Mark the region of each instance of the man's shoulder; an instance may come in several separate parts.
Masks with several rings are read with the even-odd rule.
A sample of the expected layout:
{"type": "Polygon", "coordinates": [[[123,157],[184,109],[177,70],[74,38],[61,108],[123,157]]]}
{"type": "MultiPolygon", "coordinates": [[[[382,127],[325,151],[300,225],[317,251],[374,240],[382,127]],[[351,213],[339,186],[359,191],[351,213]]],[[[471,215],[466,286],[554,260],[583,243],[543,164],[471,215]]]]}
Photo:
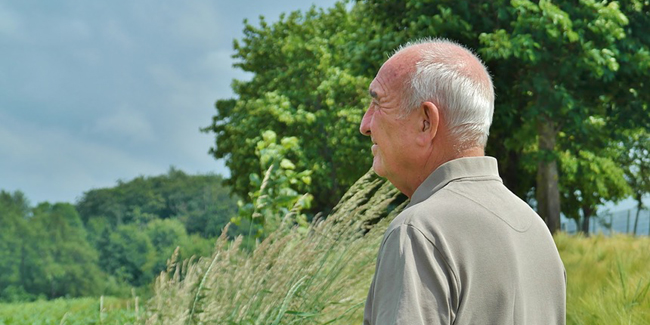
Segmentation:
{"type": "Polygon", "coordinates": [[[517,231],[525,231],[538,216],[529,205],[512,193],[501,182],[487,181],[455,181],[448,184],[424,200],[402,211],[391,224],[391,230],[402,224],[412,226],[421,230],[426,234],[430,233],[462,231],[468,227],[477,227],[507,225],[517,231]]]}
{"type": "Polygon", "coordinates": [[[425,200],[402,211],[391,223],[387,229],[386,237],[400,227],[411,227],[415,229],[435,244],[438,233],[450,230],[457,227],[462,220],[457,217],[465,214],[462,207],[468,206],[462,202],[467,199],[458,196],[458,194],[448,191],[443,188],[425,200]]]}
{"type": "Polygon", "coordinates": [[[453,183],[447,185],[421,202],[409,207],[401,212],[395,219],[393,223],[407,224],[417,227],[434,223],[440,223],[451,218],[456,218],[457,215],[465,215],[464,211],[470,208],[471,199],[455,191],[455,187],[453,183]]]}

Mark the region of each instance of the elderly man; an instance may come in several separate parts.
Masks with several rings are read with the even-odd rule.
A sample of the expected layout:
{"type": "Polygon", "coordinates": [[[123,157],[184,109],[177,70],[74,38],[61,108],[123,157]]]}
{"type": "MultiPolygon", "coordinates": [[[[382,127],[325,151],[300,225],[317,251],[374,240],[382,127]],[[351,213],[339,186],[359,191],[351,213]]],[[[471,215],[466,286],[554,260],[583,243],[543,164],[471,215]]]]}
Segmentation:
{"type": "Polygon", "coordinates": [[[372,138],[373,168],[377,174],[388,179],[398,189],[411,199],[407,207],[392,221],[385,234],[378,254],[376,270],[366,303],[364,324],[565,324],[566,279],[563,265],[550,233],[540,217],[501,183],[495,158],[483,156],[494,107],[494,95],[492,81],[481,61],[467,49],[450,41],[437,39],[420,42],[403,47],[382,66],[369,88],[372,101],[361,123],[360,132],[372,138]]]}

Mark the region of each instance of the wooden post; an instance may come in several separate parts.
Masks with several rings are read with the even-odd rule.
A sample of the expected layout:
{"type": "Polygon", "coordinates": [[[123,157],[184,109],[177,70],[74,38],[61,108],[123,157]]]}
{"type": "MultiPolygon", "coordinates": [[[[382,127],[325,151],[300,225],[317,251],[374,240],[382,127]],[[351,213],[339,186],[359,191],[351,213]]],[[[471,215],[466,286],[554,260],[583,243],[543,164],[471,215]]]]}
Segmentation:
{"type": "Polygon", "coordinates": [[[99,320],[99,322],[101,325],[103,321],[103,317],[104,307],[103,308],[104,298],[102,294],[100,297],[99,320]]]}
{"type": "Polygon", "coordinates": [[[591,225],[592,230],[591,231],[592,234],[596,234],[596,222],[592,222],[591,225]]]}
{"type": "Polygon", "coordinates": [[[136,295],[135,290],[136,289],[132,288],[132,296],[134,299],[134,309],[136,317],[137,318],[138,318],[139,308],[139,297],[136,295]]]}

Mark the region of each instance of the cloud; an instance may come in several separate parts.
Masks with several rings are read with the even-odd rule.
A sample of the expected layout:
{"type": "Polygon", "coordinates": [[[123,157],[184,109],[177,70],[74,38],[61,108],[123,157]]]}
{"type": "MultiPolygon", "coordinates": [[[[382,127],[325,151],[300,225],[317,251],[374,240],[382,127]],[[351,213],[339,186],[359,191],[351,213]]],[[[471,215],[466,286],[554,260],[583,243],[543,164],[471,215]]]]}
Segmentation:
{"type": "Polygon", "coordinates": [[[21,17],[15,12],[10,10],[0,3],[0,36],[10,37],[14,38],[18,38],[22,32],[23,26],[23,22],[21,17]]]}
{"type": "Polygon", "coordinates": [[[227,74],[233,78],[246,79],[250,79],[253,74],[249,72],[244,71],[239,68],[234,68],[233,65],[236,61],[232,57],[234,50],[220,48],[206,53],[198,63],[199,68],[208,72],[216,76],[222,76],[227,74]]]}
{"type": "Polygon", "coordinates": [[[148,173],[164,173],[167,166],[162,166],[143,157],[134,156],[121,148],[101,144],[83,137],[75,136],[59,128],[44,128],[29,121],[22,121],[0,114],[0,157],[0,180],[2,180],[2,189],[11,191],[22,190],[33,202],[50,201],[65,201],[72,202],[84,192],[94,187],[103,187],[114,186],[117,180],[135,177],[146,171],[148,173]]]}
{"type": "Polygon", "coordinates": [[[135,42],[129,32],[125,28],[122,22],[114,18],[110,18],[102,27],[103,36],[108,43],[114,43],[114,45],[124,49],[130,49],[134,47],[135,42]]]}
{"type": "MultiPolygon", "coordinates": [[[[276,2],[191,0],[183,1],[136,1],[82,2],[69,0],[29,2],[0,0],[0,70],[4,78],[0,78],[0,188],[10,190],[21,189],[34,201],[72,201],[88,189],[115,185],[116,180],[163,173],[172,165],[189,172],[228,172],[222,161],[216,161],[206,153],[213,144],[214,135],[200,133],[199,128],[210,124],[215,100],[232,96],[231,79],[248,79],[251,75],[232,67],[232,38],[242,38],[243,18],[248,17],[254,24],[261,13],[270,22],[276,20],[279,12],[310,7],[304,0],[280,0],[276,2]]],[[[319,0],[329,6],[334,0],[319,0]]]]}
{"type": "Polygon", "coordinates": [[[58,41],[63,38],[66,38],[75,43],[82,42],[86,42],[93,38],[94,34],[92,30],[90,25],[83,19],[75,18],[76,19],[64,20],[58,21],[59,29],[56,33],[59,37],[54,41],[58,41]]]}
{"type": "Polygon", "coordinates": [[[206,44],[216,44],[220,37],[223,37],[223,31],[227,26],[222,23],[223,21],[218,10],[213,5],[210,1],[200,0],[202,1],[192,1],[184,2],[182,7],[172,16],[171,30],[176,38],[185,42],[190,42],[200,47],[205,47],[206,44]]]}
{"type": "Polygon", "coordinates": [[[142,112],[132,108],[125,104],[115,110],[111,110],[109,114],[97,118],[91,129],[90,127],[83,131],[100,136],[104,138],[117,138],[122,140],[126,143],[134,143],[138,144],[150,142],[154,140],[154,133],[151,125],[146,116],[142,112]]]}

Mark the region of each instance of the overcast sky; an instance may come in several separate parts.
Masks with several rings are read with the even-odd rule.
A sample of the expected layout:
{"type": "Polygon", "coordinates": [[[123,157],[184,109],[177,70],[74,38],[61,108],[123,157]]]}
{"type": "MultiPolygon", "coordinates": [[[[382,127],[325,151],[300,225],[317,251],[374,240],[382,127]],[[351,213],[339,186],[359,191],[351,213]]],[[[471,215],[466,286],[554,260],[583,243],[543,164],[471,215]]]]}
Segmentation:
{"type": "Polygon", "coordinates": [[[275,22],[280,13],[307,9],[313,4],[322,7],[331,7],[335,0],[277,0],[271,1],[227,0],[140,0],[136,1],[30,0],[12,1],[0,0],[0,189],[7,191],[22,190],[33,204],[44,201],[74,202],[88,189],[115,186],[117,180],[129,180],[140,175],[152,176],[166,173],[171,165],[189,173],[212,173],[228,174],[223,162],[217,161],[207,153],[214,140],[213,135],[200,133],[199,128],[210,125],[216,99],[233,97],[230,85],[232,78],[245,79],[250,76],[232,67],[232,40],[242,36],[243,18],[257,24],[260,14],[275,22]]]}

